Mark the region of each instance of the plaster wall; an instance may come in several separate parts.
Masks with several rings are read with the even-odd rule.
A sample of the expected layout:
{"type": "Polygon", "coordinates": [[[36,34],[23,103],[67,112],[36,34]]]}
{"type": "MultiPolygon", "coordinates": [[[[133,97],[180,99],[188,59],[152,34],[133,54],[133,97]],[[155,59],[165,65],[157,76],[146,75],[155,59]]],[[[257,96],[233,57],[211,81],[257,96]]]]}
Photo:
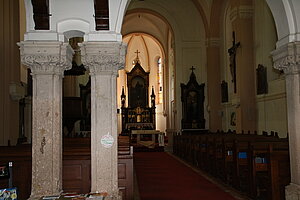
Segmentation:
{"type": "Polygon", "coordinates": [[[130,0],[109,0],[109,31],[95,31],[94,6],[94,1],[92,0],[80,1],[82,0],[66,0],[62,1],[58,0],[49,0],[50,25],[50,30],[34,30],[34,22],[32,14],[33,12],[33,8],[30,0],[25,0],[26,16],[26,29],[25,40],[45,40],[64,41],[65,39],[63,33],[67,31],[74,30],[80,31],[85,33],[85,41],[121,41],[122,37],[120,33],[124,14],[130,0]]]}
{"type": "Polygon", "coordinates": [[[254,46],[255,54],[255,69],[260,64],[267,68],[268,93],[263,95],[257,95],[256,102],[257,100],[257,115],[258,133],[261,133],[263,131],[277,131],[280,137],[286,137],[287,131],[287,116],[286,101],[285,82],[281,73],[273,68],[273,62],[270,56],[270,52],[276,48],[277,34],[273,16],[268,6],[265,1],[255,0],[254,8],[255,8],[254,18],[255,22],[255,48],[254,46]]]}

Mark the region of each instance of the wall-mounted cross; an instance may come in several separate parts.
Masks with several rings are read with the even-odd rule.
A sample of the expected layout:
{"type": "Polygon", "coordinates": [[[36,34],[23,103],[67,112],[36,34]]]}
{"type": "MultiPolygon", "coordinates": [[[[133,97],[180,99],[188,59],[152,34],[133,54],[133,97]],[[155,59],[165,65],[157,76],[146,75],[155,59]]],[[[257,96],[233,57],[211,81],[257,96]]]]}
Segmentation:
{"type": "Polygon", "coordinates": [[[136,52],[133,52],[137,54],[137,58],[138,58],[138,54],[141,53],[137,50],[136,52]]]}
{"type": "Polygon", "coordinates": [[[196,68],[193,66],[189,69],[192,70],[192,74],[193,72],[196,68]]]}

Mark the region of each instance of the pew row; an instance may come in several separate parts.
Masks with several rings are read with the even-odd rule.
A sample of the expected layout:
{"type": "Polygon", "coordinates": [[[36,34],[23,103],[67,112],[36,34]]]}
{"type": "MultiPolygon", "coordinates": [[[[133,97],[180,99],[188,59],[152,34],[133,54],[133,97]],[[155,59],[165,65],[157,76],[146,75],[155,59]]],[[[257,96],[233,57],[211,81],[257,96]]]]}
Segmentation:
{"type": "MultiPolygon", "coordinates": [[[[64,139],[63,154],[63,192],[75,192],[79,194],[88,193],[90,192],[91,184],[91,163],[90,138],[70,138],[64,139]]],[[[19,145],[21,146],[0,147],[0,165],[13,161],[13,186],[18,188],[19,195],[19,199],[28,199],[30,195],[31,189],[31,145],[19,145]]],[[[118,146],[118,186],[123,200],[129,200],[133,199],[133,151],[131,147],[124,143],[118,146]]],[[[0,180],[0,188],[8,188],[8,180],[0,180]]]]}
{"type": "Polygon", "coordinates": [[[237,134],[229,131],[230,132],[218,132],[214,133],[208,132],[196,134],[194,132],[191,134],[187,132],[175,135],[173,149],[174,154],[186,161],[215,177],[226,184],[238,190],[254,199],[279,200],[285,199],[285,186],[290,183],[289,151],[288,138],[279,138],[276,133],[267,134],[265,131],[263,135],[252,134],[248,133],[237,134]]]}

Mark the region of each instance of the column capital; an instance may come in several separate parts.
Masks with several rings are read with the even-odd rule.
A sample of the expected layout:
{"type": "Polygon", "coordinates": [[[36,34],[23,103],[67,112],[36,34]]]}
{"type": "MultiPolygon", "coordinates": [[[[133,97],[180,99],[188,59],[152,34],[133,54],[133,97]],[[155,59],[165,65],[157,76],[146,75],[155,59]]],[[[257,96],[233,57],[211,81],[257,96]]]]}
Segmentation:
{"type": "Polygon", "coordinates": [[[209,47],[220,47],[220,38],[214,37],[210,37],[212,38],[207,38],[206,42],[206,46],[209,47]]]}
{"type": "Polygon", "coordinates": [[[72,65],[72,59],[74,52],[71,47],[68,43],[59,42],[57,41],[53,42],[37,41],[23,41],[18,44],[20,48],[21,62],[29,68],[30,68],[33,75],[40,74],[50,74],[63,75],[65,70],[71,69],[72,65]]]}
{"type": "Polygon", "coordinates": [[[120,69],[124,68],[126,51],[127,46],[125,43],[119,42],[84,42],[80,44],[81,47],[82,61],[85,67],[90,71],[90,75],[105,74],[117,74],[120,69]]]}
{"type": "Polygon", "coordinates": [[[278,48],[272,52],[271,53],[271,54],[273,58],[274,66],[273,65],[274,68],[279,70],[283,70],[285,74],[289,75],[290,74],[299,74],[300,72],[300,42],[292,42],[278,48]]]}
{"type": "Polygon", "coordinates": [[[254,13],[254,9],[252,5],[241,5],[239,6],[235,6],[231,7],[230,12],[230,19],[232,22],[236,20],[239,16],[240,19],[249,19],[253,17],[254,13]]]}

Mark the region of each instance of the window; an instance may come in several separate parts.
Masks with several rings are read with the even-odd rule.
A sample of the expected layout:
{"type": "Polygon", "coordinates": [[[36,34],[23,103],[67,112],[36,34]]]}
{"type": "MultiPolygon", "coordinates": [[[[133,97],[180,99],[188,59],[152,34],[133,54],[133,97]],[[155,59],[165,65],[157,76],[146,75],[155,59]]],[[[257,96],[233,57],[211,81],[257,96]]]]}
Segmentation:
{"type": "Polygon", "coordinates": [[[163,69],[162,60],[160,56],[157,61],[158,71],[157,69],[158,73],[158,80],[157,78],[158,82],[158,103],[162,103],[163,101],[163,69]]]}

